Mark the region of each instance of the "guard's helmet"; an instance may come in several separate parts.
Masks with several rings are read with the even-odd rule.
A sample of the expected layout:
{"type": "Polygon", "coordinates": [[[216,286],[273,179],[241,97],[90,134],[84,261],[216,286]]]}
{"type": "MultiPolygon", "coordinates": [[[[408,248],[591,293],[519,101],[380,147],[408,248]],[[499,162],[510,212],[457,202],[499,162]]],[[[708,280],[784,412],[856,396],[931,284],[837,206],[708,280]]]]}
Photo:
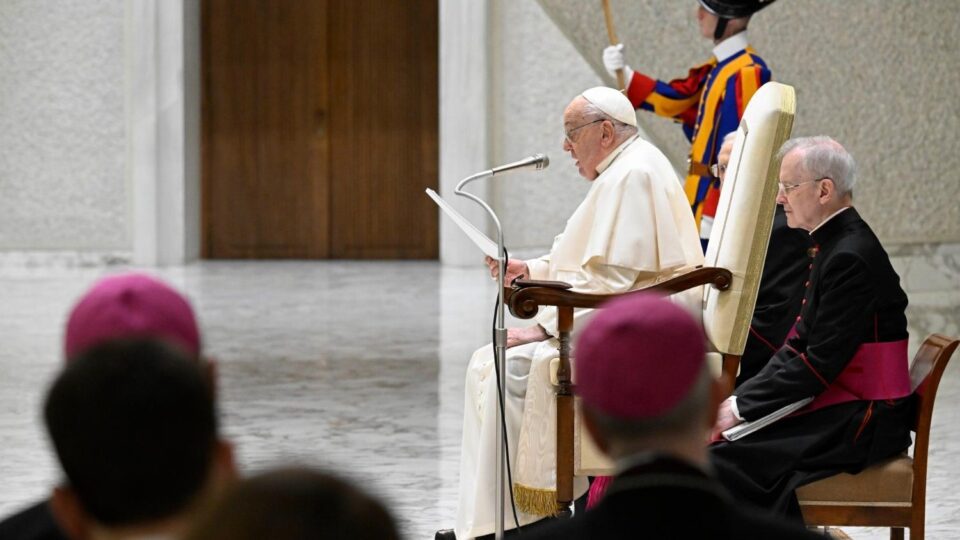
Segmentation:
{"type": "Polygon", "coordinates": [[[776,0],[699,0],[700,4],[708,11],[722,18],[730,19],[744,17],[751,15],[756,12],[773,3],[776,0]]]}

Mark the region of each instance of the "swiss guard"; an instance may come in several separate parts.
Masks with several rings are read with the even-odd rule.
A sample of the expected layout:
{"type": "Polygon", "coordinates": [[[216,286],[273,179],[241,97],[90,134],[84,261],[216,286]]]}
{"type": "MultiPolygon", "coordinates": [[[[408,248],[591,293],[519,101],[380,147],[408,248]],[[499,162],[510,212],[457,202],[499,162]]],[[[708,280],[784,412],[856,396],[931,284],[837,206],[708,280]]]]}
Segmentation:
{"type": "Polygon", "coordinates": [[[688,173],[685,182],[685,189],[700,231],[701,242],[705,251],[719,200],[720,182],[711,171],[725,135],[737,129],[744,110],[756,90],[772,78],[765,62],[749,44],[747,26],[751,16],[776,0],[700,0],[697,16],[701,36],[714,41],[713,58],[691,69],[686,77],[665,82],[633,70],[624,61],[623,43],[607,47],[602,55],[605,68],[613,75],[622,68],[627,84],[627,96],[636,108],[651,111],[681,123],[685,134],[691,142],[688,173]]]}

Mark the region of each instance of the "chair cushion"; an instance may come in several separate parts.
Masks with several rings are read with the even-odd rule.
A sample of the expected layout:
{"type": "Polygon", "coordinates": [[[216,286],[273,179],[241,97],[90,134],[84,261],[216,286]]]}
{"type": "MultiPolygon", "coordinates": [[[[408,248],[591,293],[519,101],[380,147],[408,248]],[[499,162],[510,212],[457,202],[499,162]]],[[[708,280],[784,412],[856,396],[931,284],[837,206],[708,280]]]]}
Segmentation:
{"type": "Polygon", "coordinates": [[[874,465],[855,475],[843,473],[797,488],[796,494],[801,505],[822,504],[837,504],[860,503],[867,505],[909,505],[912,499],[913,479],[913,460],[907,456],[901,456],[874,465]]]}

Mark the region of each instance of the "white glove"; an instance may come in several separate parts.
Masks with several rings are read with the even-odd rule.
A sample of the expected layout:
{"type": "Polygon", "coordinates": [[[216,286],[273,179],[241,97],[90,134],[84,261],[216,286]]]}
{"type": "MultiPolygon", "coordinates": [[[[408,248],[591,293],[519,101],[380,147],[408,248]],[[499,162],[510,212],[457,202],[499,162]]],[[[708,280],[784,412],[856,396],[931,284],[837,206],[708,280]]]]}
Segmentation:
{"type": "Polygon", "coordinates": [[[620,43],[606,47],[603,52],[603,61],[605,68],[612,77],[616,77],[617,70],[622,69],[624,73],[627,84],[632,79],[633,71],[629,66],[625,64],[623,50],[624,52],[624,44],[620,43]]]}

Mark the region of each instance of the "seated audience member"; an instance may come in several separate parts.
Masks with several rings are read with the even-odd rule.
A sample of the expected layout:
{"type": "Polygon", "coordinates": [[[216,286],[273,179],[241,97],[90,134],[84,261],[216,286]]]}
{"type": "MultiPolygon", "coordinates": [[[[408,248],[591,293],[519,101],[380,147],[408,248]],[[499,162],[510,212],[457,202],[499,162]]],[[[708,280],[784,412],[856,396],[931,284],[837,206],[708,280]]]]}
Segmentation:
{"type": "Polygon", "coordinates": [[[55,489],[51,504],[72,538],[106,539],[179,538],[187,529],[195,512],[220,492],[235,476],[231,447],[218,436],[213,384],[200,362],[181,351],[157,340],[114,340],[86,349],[58,376],[47,396],[44,413],[47,429],[67,481],[55,489]]]}
{"type": "MultiPolygon", "coordinates": [[[[690,208],[672,165],[655,146],[639,137],[634,108],[622,93],[602,86],[586,90],[570,102],[563,113],[564,150],[569,153],[581,176],[591,183],[589,191],[554,242],[550,253],[536,259],[507,261],[506,283],[521,275],[534,279],[566,281],[578,292],[601,294],[619,293],[646,286],[702,264],[703,256],[690,208]]],[[[554,514],[554,472],[555,436],[543,428],[553,417],[553,392],[549,377],[549,361],[557,356],[557,309],[549,307],[538,312],[535,326],[508,329],[505,391],[506,431],[520,526],[554,514]]],[[[497,377],[494,373],[493,348],[485,345],[474,353],[467,368],[456,530],[439,530],[434,538],[465,540],[495,532],[495,468],[499,453],[494,439],[501,426],[497,416],[497,377]]],[[[691,309],[699,309],[699,289],[676,295],[679,302],[686,301],[691,309]]],[[[576,480],[575,497],[587,491],[585,478],[576,480]]],[[[499,271],[496,260],[486,260],[494,277],[499,271]]],[[[577,310],[573,318],[576,326],[588,310],[577,310]]],[[[514,528],[514,519],[509,519],[505,527],[514,528]]]]}
{"type": "Polygon", "coordinates": [[[780,189],[778,201],[783,207],[789,227],[808,232],[813,245],[810,262],[805,273],[802,306],[785,343],[774,352],[754,376],[741,383],[719,409],[714,435],[743,422],[757,420],[804,398],[815,398],[803,410],[733,442],[722,441],[710,447],[711,460],[720,480],[736,499],[802,520],[794,492],[797,487],[842,471],[854,473],[873,463],[904,451],[910,444],[911,403],[907,353],[906,296],[880,242],[852,205],[856,166],[850,154],[835,140],[823,136],[789,140],[781,149],[780,189]]]}
{"type": "MultiPolygon", "coordinates": [[[[64,356],[67,361],[89,347],[111,339],[133,337],[150,337],[164,340],[181,348],[190,355],[199,356],[201,351],[200,333],[193,310],[185,297],[158,279],[141,273],[122,273],[100,279],[84,295],[71,310],[65,330],[64,356]]],[[[65,535],[51,513],[48,500],[43,500],[0,522],[0,538],[7,540],[66,540],[65,535]]]]}
{"type": "MultiPolygon", "coordinates": [[[[746,345],[740,361],[740,370],[736,382],[740,384],[753,376],[765,365],[770,356],[783,344],[800,308],[804,292],[803,284],[813,255],[809,234],[799,229],[789,228],[782,204],[777,204],[756,301],[746,345]]],[[[722,184],[731,155],[736,133],[732,132],[725,136],[718,154],[718,162],[712,172],[722,184]]]]}
{"type": "Polygon", "coordinates": [[[705,338],[700,324],[683,309],[659,296],[641,294],[613,301],[593,318],[577,341],[575,371],[576,391],[581,400],[584,424],[601,450],[613,459],[618,471],[602,500],[593,508],[567,521],[557,522],[523,536],[531,539],[703,539],[773,538],[781,540],[823,538],[799,526],[779,522],[763,513],[744,507],[730,497],[709,473],[706,439],[715,417],[722,389],[705,362],[705,338]]]}
{"type": "Polygon", "coordinates": [[[287,468],[264,473],[242,480],[227,491],[220,501],[198,519],[187,540],[395,540],[399,538],[394,519],[380,502],[346,482],[324,473],[304,468],[287,468]]]}

